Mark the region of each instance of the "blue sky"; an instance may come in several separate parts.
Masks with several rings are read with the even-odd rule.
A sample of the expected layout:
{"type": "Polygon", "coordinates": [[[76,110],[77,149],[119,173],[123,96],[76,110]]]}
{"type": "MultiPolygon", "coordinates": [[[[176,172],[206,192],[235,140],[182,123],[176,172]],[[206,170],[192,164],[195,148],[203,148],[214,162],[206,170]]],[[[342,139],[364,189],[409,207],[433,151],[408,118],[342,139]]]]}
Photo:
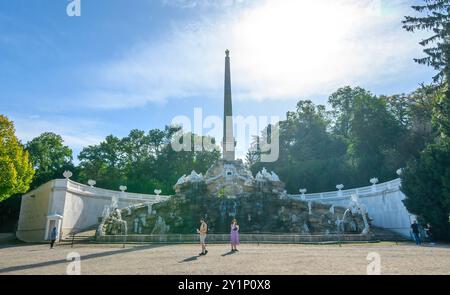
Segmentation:
{"type": "Polygon", "coordinates": [[[431,69],[413,63],[412,58],[423,55],[417,42],[424,36],[403,31],[400,22],[403,16],[412,14],[410,6],[415,1],[349,0],[272,0],[251,1],[245,0],[81,0],[81,17],[69,17],[66,13],[67,0],[0,0],[0,113],[14,120],[18,137],[24,142],[48,130],[60,134],[76,154],[85,146],[98,143],[108,134],[124,136],[133,128],[145,130],[164,127],[176,116],[184,115],[192,117],[194,107],[202,107],[205,115],[221,115],[223,103],[223,61],[225,48],[231,48],[234,113],[241,115],[276,115],[282,118],[287,111],[293,109],[298,98],[308,98],[317,103],[325,103],[329,94],[340,86],[359,85],[377,94],[392,94],[412,91],[421,83],[430,81],[431,69]]]}

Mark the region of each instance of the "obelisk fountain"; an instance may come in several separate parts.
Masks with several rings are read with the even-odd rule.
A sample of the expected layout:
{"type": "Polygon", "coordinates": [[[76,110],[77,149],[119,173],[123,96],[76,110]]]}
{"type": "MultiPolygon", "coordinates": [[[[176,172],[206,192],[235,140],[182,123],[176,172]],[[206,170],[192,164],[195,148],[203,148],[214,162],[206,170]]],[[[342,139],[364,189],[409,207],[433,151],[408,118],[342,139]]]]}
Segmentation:
{"type": "Polygon", "coordinates": [[[225,73],[224,96],[224,108],[223,131],[222,147],[223,149],[223,160],[227,162],[231,162],[235,160],[235,140],[233,134],[232,96],[231,91],[231,82],[230,63],[230,59],[229,55],[230,51],[228,49],[224,52],[226,53],[225,62],[225,73]]]}

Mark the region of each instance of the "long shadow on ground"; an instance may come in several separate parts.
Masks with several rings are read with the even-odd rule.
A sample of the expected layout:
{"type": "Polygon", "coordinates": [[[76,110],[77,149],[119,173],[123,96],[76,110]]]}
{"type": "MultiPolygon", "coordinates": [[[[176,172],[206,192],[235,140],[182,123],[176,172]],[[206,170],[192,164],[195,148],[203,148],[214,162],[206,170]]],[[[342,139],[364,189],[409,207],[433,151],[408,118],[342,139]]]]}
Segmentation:
{"type": "MultiPolygon", "coordinates": [[[[87,260],[119,254],[129,253],[131,252],[154,248],[164,246],[162,245],[146,245],[142,246],[117,250],[98,253],[88,254],[81,257],[83,261],[87,260]]],[[[9,267],[0,269],[0,273],[5,273],[24,270],[42,267],[66,263],[71,262],[65,259],[60,259],[58,260],[48,261],[30,264],[14,266],[9,267]]]]}
{"type": "Polygon", "coordinates": [[[183,263],[188,262],[195,261],[201,256],[196,255],[196,256],[189,257],[184,259],[185,260],[183,260],[178,263],[183,263]]]}

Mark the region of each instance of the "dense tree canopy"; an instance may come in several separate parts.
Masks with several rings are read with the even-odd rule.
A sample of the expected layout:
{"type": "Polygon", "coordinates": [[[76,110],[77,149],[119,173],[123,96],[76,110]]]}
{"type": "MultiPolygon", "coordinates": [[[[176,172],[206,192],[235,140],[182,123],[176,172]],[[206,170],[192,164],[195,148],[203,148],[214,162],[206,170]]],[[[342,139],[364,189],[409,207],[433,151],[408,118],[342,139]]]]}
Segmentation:
{"type": "MultiPolygon", "coordinates": [[[[287,189],[290,193],[296,193],[301,186],[311,192],[334,190],[336,185],[342,183],[347,187],[368,186],[370,177],[377,177],[383,182],[397,177],[396,170],[405,166],[407,161],[417,156],[428,141],[432,140],[433,129],[429,125],[431,118],[430,106],[425,98],[426,92],[420,89],[408,95],[376,96],[359,87],[346,87],[339,89],[329,96],[330,111],[326,110],[325,106],[313,104],[310,100],[299,100],[296,112],[288,112],[286,120],[279,122],[280,146],[280,158],[274,163],[261,163],[257,148],[247,154],[248,163],[254,173],[264,167],[277,172],[286,183],[287,189]]],[[[254,145],[258,146],[261,137],[256,137],[254,145]]]]}
{"type": "Polygon", "coordinates": [[[70,170],[74,170],[72,162],[72,151],[69,147],[64,145],[63,140],[61,136],[50,132],[46,132],[28,142],[25,146],[30,155],[30,159],[35,170],[35,178],[34,176],[32,187],[36,187],[50,180],[61,177],[64,170],[68,169],[70,170]]]}
{"type": "Polygon", "coordinates": [[[15,131],[13,123],[4,116],[0,114],[0,202],[18,193],[23,193],[27,191],[34,175],[34,171],[27,152],[20,143],[15,135],[15,131]]]}
{"type": "MultiPolygon", "coordinates": [[[[80,182],[87,182],[89,178],[96,180],[98,186],[117,190],[120,185],[126,185],[129,191],[144,193],[153,193],[154,189],[162,189],[165,194],[173,193],[173,186],[182,174],[188,174],[193,170],[204,173],[220,156],[219,150],[186,151],[176,152],[172,149],[171,143],[174,139],[174,135],[181,130],[175,127],[166,127],[165,130],[152,129],[147,133],[140,130],[132,130],[129,135],[121,139],[111,135],[98,145],[90,146],[83,149],[79,156],[80,163],[79,168],[79,178],[80,182]]],[[[189,133],[193,145],[197,136],[189,133]]]]}

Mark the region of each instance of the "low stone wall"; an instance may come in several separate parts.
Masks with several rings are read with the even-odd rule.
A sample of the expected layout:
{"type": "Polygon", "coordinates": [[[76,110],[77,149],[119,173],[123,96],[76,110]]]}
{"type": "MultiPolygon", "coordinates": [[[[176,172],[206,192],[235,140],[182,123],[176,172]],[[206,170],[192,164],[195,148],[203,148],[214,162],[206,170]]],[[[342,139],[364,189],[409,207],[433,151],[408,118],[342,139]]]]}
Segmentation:
{"type": "MultiPolygon", "coordinates": [[[[336,234],[324,235],[306,235],[284,234],[240,234],[239,238],[241,243],[284,243],[288,244],[305,243],[345,242],[364,242],[376,240],[372,235],[351,234],[341,235],[336,234]]],[[[101,243],[160,243],[164,244],[189,243],[199,243],[199,236],[194,234],[190,235],[182,234],[168,234],[166,235],[113,235],[96,237],[96,242],[101,243]]],[[[229,243],[230,239],[230,234],[208,234],[206,241],[211,244],[218,243],[229,243]]]]}

